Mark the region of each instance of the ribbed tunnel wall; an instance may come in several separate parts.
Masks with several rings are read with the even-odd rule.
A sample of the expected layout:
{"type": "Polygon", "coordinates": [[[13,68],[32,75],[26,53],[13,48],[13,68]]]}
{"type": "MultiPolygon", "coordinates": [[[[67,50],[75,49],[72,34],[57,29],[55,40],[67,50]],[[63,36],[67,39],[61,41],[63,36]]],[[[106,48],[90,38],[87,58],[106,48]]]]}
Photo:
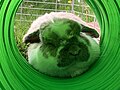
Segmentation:
{"type": "Polygon", "coordinates": [[[120,0],[86,0],[86,1],[94,11],[99,23],[101,30],[101,41],[100,45],[101,49],[101,54],[100,58],[97,62],[89,71],[82,75],[78,77],[69,79],[62,79],[54,78],[41,74],[33,69],[27,62],[24,58],[20,53],[15,43],[14,32],[14,17],[19,6],[22,1],[23,0],[0,0],[0,82],[0,88],[3,90],[120,90],[120,0]]]}

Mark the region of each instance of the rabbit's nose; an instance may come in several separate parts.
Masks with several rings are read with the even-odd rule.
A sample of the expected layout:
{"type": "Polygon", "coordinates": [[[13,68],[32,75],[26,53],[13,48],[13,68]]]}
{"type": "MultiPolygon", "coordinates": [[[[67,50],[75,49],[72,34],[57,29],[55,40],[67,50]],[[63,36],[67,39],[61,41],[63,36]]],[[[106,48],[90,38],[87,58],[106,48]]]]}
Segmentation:
{"type": "Polygon", "coordinates": [[[75,56],[76,55],[78,55],[81,51],[81,47],[80,49],[77,45],[76,47],[73,47],[69,48],[69,53],[75,56]]]}

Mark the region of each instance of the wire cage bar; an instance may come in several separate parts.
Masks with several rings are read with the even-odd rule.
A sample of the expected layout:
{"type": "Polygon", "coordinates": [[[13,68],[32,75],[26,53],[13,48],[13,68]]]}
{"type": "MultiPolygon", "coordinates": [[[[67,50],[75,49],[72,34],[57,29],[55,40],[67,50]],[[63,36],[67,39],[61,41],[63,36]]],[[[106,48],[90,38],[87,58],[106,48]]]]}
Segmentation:
{"type": "Polygon", "coordinates": [[[15,21],[24,22],[31,22],[35,19],[41,15],[46,14],[44,13],[55,12],[70,12],[75,14],[81,17],[84,21],[88,22],[92,22],[94,21],[95,23],[96,19],[95,16],[93,12],[90,8],[85,2],[84,0],[24,0],[22,4],[20,6],[16,14],[17,18],[15,18],[15,21]]]}

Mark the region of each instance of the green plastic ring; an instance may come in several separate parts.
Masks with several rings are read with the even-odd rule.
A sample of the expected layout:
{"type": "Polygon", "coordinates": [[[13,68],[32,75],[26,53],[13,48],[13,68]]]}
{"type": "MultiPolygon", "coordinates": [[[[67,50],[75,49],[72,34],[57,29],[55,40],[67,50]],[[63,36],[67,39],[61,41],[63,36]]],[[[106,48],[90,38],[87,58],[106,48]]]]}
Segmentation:
{"type": "Polygon", "coordinates": [[[99,23],[101,30],[101,41],[100,45],[101,49],[101,54],[100,58],[96,63],[89,71],[82,75],[81,76],[69,79],[62,79],[51,77],[41,74],[35,70],[31,67],[20,53],[16,45],[14,35],[14,17],[19,6],[22,1],[23,0],[0,0],[0,90],[120,90],[120,0],[86,0],[86,1],[94,11],[99,23]]]}

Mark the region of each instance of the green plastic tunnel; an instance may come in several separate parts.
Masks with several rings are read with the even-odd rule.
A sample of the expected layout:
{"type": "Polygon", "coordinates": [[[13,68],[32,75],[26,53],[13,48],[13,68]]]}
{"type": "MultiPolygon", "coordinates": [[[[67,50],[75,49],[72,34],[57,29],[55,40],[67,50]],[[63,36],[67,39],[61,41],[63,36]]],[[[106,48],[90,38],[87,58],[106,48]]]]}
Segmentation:
{"type": "Polygon", "coordinates": [[[22,2],[22,0],[0,0],[0,90],[120,90],[120,0],[86,0],[86,1],[90,6],[93,10],[98,20],[101,30],[101,41],[100,45],[101,53],[99,60],[95,63],[91,69],[90,69],[85,73],[80,76],[73,78],[66,79],[62,79],[51,77],[41,74],[35,70],[29,65],[25,59],[20,53],[16,45],[14,35],[14,17],[19,6],[22,2]]]}

